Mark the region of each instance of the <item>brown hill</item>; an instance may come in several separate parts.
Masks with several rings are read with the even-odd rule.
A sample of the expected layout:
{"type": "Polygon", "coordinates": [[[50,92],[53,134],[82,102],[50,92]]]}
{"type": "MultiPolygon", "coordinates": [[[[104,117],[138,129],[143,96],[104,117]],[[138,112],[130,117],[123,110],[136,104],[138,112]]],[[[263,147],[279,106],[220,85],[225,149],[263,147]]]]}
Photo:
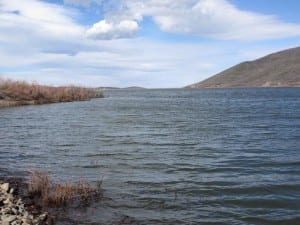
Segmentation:
{"type": "Polygon", "coordinates": [[[300,86],[300,47],[290,49],[271,54],[257,60],[249,62],[244,62],[228,69],[205,80],[204,81],[187,86],[187,88],[220,88],[243,87],[279,87],[300,86]]]}

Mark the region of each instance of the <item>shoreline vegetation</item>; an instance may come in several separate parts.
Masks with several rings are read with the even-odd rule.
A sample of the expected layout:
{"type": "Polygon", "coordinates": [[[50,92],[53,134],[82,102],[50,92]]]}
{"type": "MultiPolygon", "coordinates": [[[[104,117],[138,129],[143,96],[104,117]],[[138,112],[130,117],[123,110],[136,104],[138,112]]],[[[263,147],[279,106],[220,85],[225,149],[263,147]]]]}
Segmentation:
{"type": "Polygon", "coordinates": [[[80,87],[76,86],[72,86],[54,87],[50,86],[40,85],[36,83],[31,83],[23,81],[18,81],[7,79],[0,78],[0,107],[6,107],[28,105],[36,105],[54,103],[66,102],[81,101],[85,101],[90,100],[94,98],[103,98],[103,92],[93,88],[80,87]]]}
{"type": "Polygon", "coordinates": [[[19,224],[26,225],[49,225],[56,224],[59,210],[75,207],[86,207],[96,201],[100,201],[103,197],[103,192],[101,188],[102,181],[101,180],[92,185],[82,180],[74,183],[69,182],[63,183],[54,182],[52,178],[47,173],[40,171],[32,171],[29,176],[28,181],[18,177],[0,178],[0,225],[7,225],[19,224]]]}

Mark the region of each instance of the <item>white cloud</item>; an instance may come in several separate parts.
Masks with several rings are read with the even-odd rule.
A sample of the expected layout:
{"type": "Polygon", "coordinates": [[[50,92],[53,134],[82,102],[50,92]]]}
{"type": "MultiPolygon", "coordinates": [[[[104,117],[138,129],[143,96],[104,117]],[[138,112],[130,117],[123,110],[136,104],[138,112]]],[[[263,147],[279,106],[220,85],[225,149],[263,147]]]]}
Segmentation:
{"type": "Polygon", "coordinates": [[[241,10],[234,6],[227,0],[182,0],[178,1],[168,0],[161,1],[161,0],[120,0],[115,3],[121,5],[114,11],[108,11],[106,16],[111,19],[118,20],[128,19],[140,21],[145,16],[151,16],[161,29],[166,32],[179,33],[213,38],[217,39],[234,40],[248,40],[271,39],[282,38],[287,37],[300,36],[300,24],[292,23],[288,23],[280,20],[273,16],[267,15],[241,10]]]}
{"type": "Polygon", "coordinates": [[[284,22],[272,15],[266,15],[239,9],[232,4],[227,0],[181,0],[177,1],[171,0],[113,0],[109,1],[97,0],[65,0],[66,4],[81,5],[87,7],[94,3],[98,4],[101,9],[105,12],[105,18],[91,26],[87,31],[87,36],[96,39],[102,39],[106,40],[122,38],[134,38],[140,24],[145,16],[152,18],[162,31],[166,32],[184,34],[226,40],[253,40],[274,39],[300,36],[300,24],[284,22]]]}
{"type": "Polygon", "coordinates": [[[89,38],[95,39],[108,40],[113,39],[130,38],[134,37],[136,33],[138,30],[138,25],[136,21],[130,20],[125,20],[118,22],[120,23],[109,22],[105,20],[101,20],[101,21],[95,24],[89,29],[88,29],[86,33],[89,38]]]}
{"type": "Polygon", "coordinates": [[[46,38],[53,38],[64,39],[71,38],[75,36],[80,36],[84,32],[84,28],[78,25],[72,21],[71,16],[75,14],[75,11],[67,10],[59,6],[33,0],[20,1],[18,0],[1,0],[0,9],[0,29],[2,30],[0,34],[0,38],[8,35],[15,36],[13,39],[20,37],[20,39],[29,34],[35,33],[35,35],[46,38]],[[9,33],[3,32],[3,30],[9,31],[7,32],[9,33]],[[10,34],[15,33],[14,35],[10,34]]]}
{"type": "MultiPolygon", "coordinates": [[[[139,37],[132,39],[138,30],[138,23],[142,23],[143,16],[152,16],[159,26],[167,32],[174,32],[187,33],[196,30],[198,31],[192,34],[199,35],[203,30],[205,34],[220,38],[230,37],[228,30],[235,30],[231,26],[238,26],[234,24],[226,26],[219,25],[221,20],[207,19],[208,25],[198,19],[199,13],[190,11],[201,0],[183,0],[179,1],[169,0],[146,0],[142,1],[132,0],[121,0],[126,5],[118,4],[118,13],[112,13],[112,8],[106,6],[107,12],[104,20],[88,29],[84,26],[77,23],[75,19],[82,16],[79,11],[69,7],[36,0],[0,0],[0,73],[11,78],[21,79],[55,85],[76,84],[95,86],[117,86],[124,87],[137,85],[147,87],[181,87],[201,80],[243,60],[250,60],[257,56],[258,49],[264,47],[264,51],[268,52],[295,46],[300,44],[298,40],[291,44],[282,43],[277,45],[258,46],[255,42],[229,42],[224,43],[215,41],[193,42],[162,40],[153,40],[139,37]],[[197,30],[199,23],[204,29],[197,30]],[[215,31],[208,32],[209,28],[215,31]]],[[[203,14],[212,14],[209,8],[200,7],[203,14]]],[[[273,21],[274,17],[265,17],[269,21],[273,21]]],[[[110,3],[117,3],[118,0],[111,0],[110,3]]],[[[232,37],[239,37],[237,32],[232,37]]],[[[284,24],[285,29],[291,29],[284,24]]],[[[258,23],[255,19],[253,24],[258,23]]],[[[213,8],[217,6],[209,6],[213,8]]]]}
{"type": "Polygon", "coordinates": [[[78,6],[89,7],[92,3],[101,4],[101,2],[104,0],[64,0],[65,5],[66,4],[78,6]]]}

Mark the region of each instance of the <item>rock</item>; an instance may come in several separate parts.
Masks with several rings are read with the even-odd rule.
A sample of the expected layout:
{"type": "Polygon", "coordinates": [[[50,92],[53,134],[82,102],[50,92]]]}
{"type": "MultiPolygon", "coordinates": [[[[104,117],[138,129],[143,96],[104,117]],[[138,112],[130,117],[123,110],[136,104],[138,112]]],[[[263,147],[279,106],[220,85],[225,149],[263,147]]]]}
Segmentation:
{"type": "Polygon", "coordinates": [[[39,216],[39,220],[44,221],[46,220],[48,215],[46,214],[48,213],[43,213],[39,216]]]}
{"type": "Polygon", "coordinates": [[[2,202],[5,204],[9,204],[10,203],[10,199],[8,198],[7,198],[2,202]]]}
{"type": "Polygon", "coordinates": [[[22,206],[22,200],[20,199],[18,199],[16,203],[16,205],[20,206],[21,204],[22,206]]]}
{"type": "Polygon", "coordinates": [[[31,224],[31,220],[27,218],[23,218],[21,221],[24,223],[21,225],[25,224],[23,225],[27,224],[31,224]]]}
{"type": "Polygon", "coordinates": [[[14,221],[10,224],[13,225],[20,225],[20,223],[16,221],[14,221]]]}
{"type": "Polygon", "coordinates": [[[8,222],[9,223],[15,220],[16,220],[16,216],[12,216],[14,215],[10,216],[2,216],[1,218],[3,223],[4,222],[8,222]]]}
{"type": "Polygon", "coordinates": [[[1,185],[1,188],[4,192],[8,192],[9,188],[9,183],[5,183],[1,185]]]}
{"type": "Polygon", "coordinates": [[[24,212],[24,216],[26,219],[29,215],[27,211],[24,212]]]}
{"type": "Polygon", "coordinates": [[[19,213],[17,209],[13,208],[12,207],[12,211],[14,215],[18,215],[19,213]]]}
{"type": "Polygon", "coordinates": [[[32,209],[25,207],[24,203],[21,198],[17,198],[14,194],[14,189],[9,187],[9,183],[0,184],[0,225],[31,225],[48,224],[48,225],[52,224],[52,220],[47,213],[42,213],[38,210],[36,210],[34,215],[33,213],[35,209],[34,206],[32,209]]]}

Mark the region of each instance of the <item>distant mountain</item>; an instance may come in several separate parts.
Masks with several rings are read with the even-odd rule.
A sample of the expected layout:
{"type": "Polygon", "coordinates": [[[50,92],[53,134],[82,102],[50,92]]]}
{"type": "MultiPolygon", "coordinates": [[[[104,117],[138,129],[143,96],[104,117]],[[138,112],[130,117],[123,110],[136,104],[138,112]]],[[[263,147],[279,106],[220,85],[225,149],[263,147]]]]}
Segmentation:
{"type": "Polygon", "coordinates": [[[115,87],[98,87],[94,89],[102,91],[107,90],[117,90],[121,88],[115,87]]]}
{"type": "Polygon", "coordinates": [[[244,62],[228,69],[205,80],[188,86],[185,88],[221,88],[244,87],[281,87],[300,86],[300,47],[290,49],[271,54],[257,60],[248,62],[244,62]]]}
{"type": "Polygon", "coordinates": [[[95,89],[99,90],[103,90],[101,91],[108,90],[140,90],[145,89],[145,88],[137,86],[132,86],[130,87],[121,88],[117,87],[99,87],[95,89]]]}
{"type": "Polygon", "coordinates": [[[137,86],[130,86],[132,87],[127,87],[122,89],[133,90],[141,90],[145,89],[145,88],[137,86]]]}

